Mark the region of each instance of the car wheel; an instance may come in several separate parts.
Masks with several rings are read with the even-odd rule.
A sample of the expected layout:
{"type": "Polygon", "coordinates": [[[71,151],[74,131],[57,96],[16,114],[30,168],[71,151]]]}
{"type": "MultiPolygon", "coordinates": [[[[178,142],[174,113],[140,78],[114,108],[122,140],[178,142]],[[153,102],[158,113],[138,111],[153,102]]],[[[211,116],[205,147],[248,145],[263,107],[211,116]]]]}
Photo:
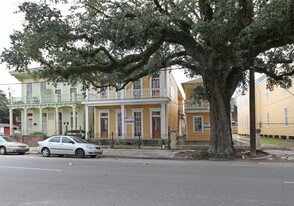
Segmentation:
{"type": "Polygon", "coordinates": [[[1,148],[0,146],[0,153],[1,155],[5,155],[6,153],[6,149],[3,145],[1,148]]]}
{"type": "Polygon", "coordinates": [[[91,158],[96,158],[98,156],[96,155],[90,155],[91,158]]]}
{"type": "Polygon", "coordinates": [[[47,148],[43,148],[42,151],[42,156],[45,157],[49,157],[50,155],[50,150],[47,148]]]}
{"type": "Polygon", "coordinates": [[[85,153],[83,149],[77,149],[75,153],[76,157],[79,158],[83,158],[85,155],[85,153]]]}

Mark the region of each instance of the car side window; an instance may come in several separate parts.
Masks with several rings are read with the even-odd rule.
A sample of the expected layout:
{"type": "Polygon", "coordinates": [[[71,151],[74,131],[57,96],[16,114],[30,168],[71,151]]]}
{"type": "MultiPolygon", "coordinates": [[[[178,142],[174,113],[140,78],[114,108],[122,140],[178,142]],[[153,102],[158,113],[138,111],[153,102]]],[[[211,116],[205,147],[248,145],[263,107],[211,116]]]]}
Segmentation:
{"type": "Polygon", "coordinates": [[[70,143],[71,139],[67,137],[62,137],[62,143],[70,143]]]}
{"type": "Polygon", "coordinates": [[[61,137],[53,137],[53,138],[49,140],[49,142],[58,143],[60,142],[61,137]]]}

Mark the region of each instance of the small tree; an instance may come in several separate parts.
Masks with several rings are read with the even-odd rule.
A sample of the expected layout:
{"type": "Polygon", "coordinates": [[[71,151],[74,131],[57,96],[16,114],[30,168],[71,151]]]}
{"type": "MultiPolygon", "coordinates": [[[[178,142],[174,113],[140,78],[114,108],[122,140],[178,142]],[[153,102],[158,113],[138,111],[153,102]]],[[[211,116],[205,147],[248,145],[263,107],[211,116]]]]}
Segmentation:
{"type": "Polygon", "coordinates": [[[9,103],[7,98],[6,97],[5,93],[1,90],[0,91],[0,123],[8,123],[9,119],[9,112],[8,105],[9,103]]]}
{"type": "Polygon", "coordinates": [[[59,10],[51,8],[46,2],[38,4],[29,2],[25,2],[19,7],[20,11],[25,13],[25,20],[22,31],[16,31],[11,37],[11,48],[5,50],[2,54],[2,61],[6,61],[9,68],[14,68],[20,71],[27,69],[31,62],[38,62],[45,68],[39,71],[40,76],[53,81],[64,81],[74,84],[78,82],[82,83],[86,89],[92,86],[96,88],[114,87],[118,90],[123,88],[130,82],[164,68],[175,65],[187,70],[193,75],[202,75],[204,87],[210,102],[211,126],[211,137],[209,149],[209,153],[213,155],[231,155],[234,151],[230,123],[230,100],[236,88],[241,85],[245,85],[247,72],[249,68],[251,60],[254,59],[257,72],[264,73],[279,83],[291,83],[287,76],[293,74],[293,66],[276,67],[281,64],[291,62],[293,57],[294,27],[294,0],[288,0],[147,0],[76,0],[71,14],[64,16],[59,10]]]}

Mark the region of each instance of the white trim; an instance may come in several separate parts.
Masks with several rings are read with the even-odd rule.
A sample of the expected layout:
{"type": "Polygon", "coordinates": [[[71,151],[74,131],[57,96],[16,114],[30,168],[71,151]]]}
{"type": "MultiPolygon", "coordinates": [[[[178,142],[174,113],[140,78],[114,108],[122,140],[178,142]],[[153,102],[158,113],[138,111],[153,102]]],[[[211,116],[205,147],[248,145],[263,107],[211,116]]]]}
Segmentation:
{"type": "MultiPolygon", "coordinates": [[[[152,138],[152,133],[153,135],[152,131],[153,127],[152,120],[152,116],[153,118],[152,112],[160,112],[160,115],[156,115],[153,117],[160,116],[158,117],[162,118],[161,113],[162,115],[161,108],[149,108],[150,122],[150,141],[152,138]]],[[[160,121],[161,123],[161,118],[160,121]]],[[[162,131],[161,132],[162,134],[162,131]]]]}
{"type": "Polygon", "coordinates": [[[193,132],[199,133],[200,132],[204,132],[204,130],[203,125],[204,127],[203,122],[203,116],[193,116],[193,132]],[[201,118],[201,131],[195,131],[195,118],[201,118]]]}
{"type": "Polygon", "coordinates": [[[86,122],[85,135],[86,135],[85,138],[87,141],[89,138],[88,134],[89,132],[89,107],[87,106],[85,106],[85,116],[86,122]]]}
{"type": "MultiPolygon", "coordinates": [[[[134,112],[141,112],[141,139],[143,139],[144,135],[144,109],[142,108],[135,108],[130,110],[132,110],[132,115],[134,118],[134,112]]],[[[132,135],[135,139],[136,138],[135,135],[134,127],[135,123],[133,123],[132,126],[132,135]]]]}
{"type": "Polygon", "coordinates": [[[168,133],[168,118],[167,120],[168,112],[167,105],[165,104],[161,104],[161,118],[162,116],[161,121],[161,139],[165,139],[167,137],[168,133]]]}
{"type": "Polygon", "coordinates": [[[114,100],[100,100],[94,101],[96,100],[90,101],[83,101],[82,103],[83,105],[94,106],[116,106],[121,104],[130,105],[141,105],[156,104],[169,103],[170,101],[171,100],[167,97],[160,97],[158,98],[140,98],[132,99],[114,100]]]}
{"type": "Polygon", "coordinates": [[[98,135],[100,140],[101,138],[101,113],[107,113],[108,115],[108,137],[110,137],[110,119],[109,115],[110,117],[110,113],[109,109],[101,109],[103,110],[98,110],[98,115],[99,113],[98,118],[98,135]]]}
{"type": "Polygon", "coordinates": [[[98,131],[97,128],[97,107],[94,107],[94,121],[93,119],[94,125],[94,135],[93,133],[95,139],[98,131]]]}

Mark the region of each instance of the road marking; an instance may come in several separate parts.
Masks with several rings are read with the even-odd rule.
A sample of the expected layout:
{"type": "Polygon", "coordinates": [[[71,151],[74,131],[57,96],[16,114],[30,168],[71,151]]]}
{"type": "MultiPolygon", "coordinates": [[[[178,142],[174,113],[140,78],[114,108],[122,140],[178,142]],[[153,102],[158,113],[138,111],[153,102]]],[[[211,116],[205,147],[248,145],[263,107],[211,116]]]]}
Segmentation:
{"type": "Polygon", "coordinates": [[[284,182],[284,184],[294,184],[294,182],[284,182]]]}
{"type": "Polygon", "coordinates": [[[29,170],[44,171],[60,172],[63,170],[51,169],[36,168],[22,167],[18,167],[4,166],[0,166],[0,168],[15,169],[29,170]]]}

